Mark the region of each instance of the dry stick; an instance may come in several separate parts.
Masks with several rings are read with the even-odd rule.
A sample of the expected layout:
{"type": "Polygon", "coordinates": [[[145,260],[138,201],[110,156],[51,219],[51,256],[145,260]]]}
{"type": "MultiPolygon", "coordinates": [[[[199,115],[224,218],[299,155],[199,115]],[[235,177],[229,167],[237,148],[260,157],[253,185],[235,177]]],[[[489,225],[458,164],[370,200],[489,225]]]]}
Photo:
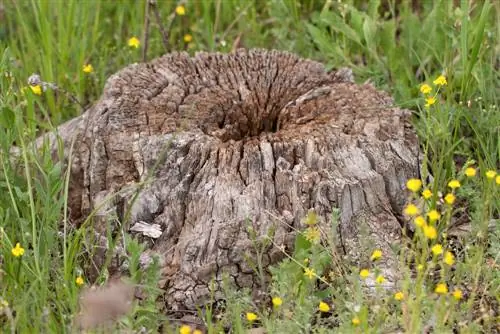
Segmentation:
{"type": "Polygon", "coordinates": [[[156,22],[160,30],[162,37],[162,39],[165,49],[166,52],[169,52],[169,41],[168,39],[169,35],[169,31],[166,31],[161,21],[161,19],[158,7],[156,5],[156,0],[149,0],[150,5],[153,10],[155,16],[156,22]]]}
{"type": "Polygon", "coordinates": [[[145,15],[143,39],[144,41],[142,53],[143,62],[147,62],[147,54],[149,35],[150,22],[149,17],[149,7],[150,5],[149,0],[146,0],[145,15]]]}

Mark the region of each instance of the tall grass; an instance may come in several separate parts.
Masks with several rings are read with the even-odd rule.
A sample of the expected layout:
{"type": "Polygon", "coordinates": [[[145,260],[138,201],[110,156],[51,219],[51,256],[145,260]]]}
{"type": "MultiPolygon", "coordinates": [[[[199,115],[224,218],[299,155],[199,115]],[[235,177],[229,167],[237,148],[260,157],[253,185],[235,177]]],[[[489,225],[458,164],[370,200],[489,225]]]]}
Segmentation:
{"type": "MultiPolygon", "coordinates": [[[[407,1],[272,1],[215,0],[187,2],[185,16],[175,15],[175,2],[157,1],[157,8],[165,26],[171,26],[168,37],[170,49],[166,51],[152,15],[148,59],[159,56],[167,51],[227,51],[239,47],[279,48],[324,62],[330,67],[351,66],[359,83],[367,81],[393,94],[398,105],[412,109],[415,114],[414,123],[425,156],[424,175],[432,175],[431,189],[434,195],[427,208],[443,207],[444,223],[459,216],[471,221],[471,230],[455,238],[459,245],[456,266],[442,277],[449,285],[463,289],[464,299],[439,298],[433,292],[435,281],[421,274],[419,286],[410,275],[413,269],[404,257],[400,268],[406,277],[401,288],[412,299],[399,302],[379,291],[376,299],[363,293],[358,275],[360,268],[350,268],[345,276],[330,280],[324,289],[318,290],[316,283],[303,277],[304,254],[317,256],[310,265],[319,274],[328,274],[323,262],[336,260],[337,255],[316,244],[303,242],[292,258],[271,269],[273,280],[267,293],[283,298],[283,307],[267,309],[253,303],[246,292],[236,292],[227,286],[227,300],[238,305],[238,309],[228,310],[216,323],[209,326],[212,333],[231,323],[240,333],[253,324],[240,317],[242,312],[257,312],[260,325],[275,333],[310,331],[325,333],[334,328],[339,332],[380,332],[397,329],[412,333],[431,328],[438,332],[449,332],[456,328],[462,333],[490,332],[496,330],[494,316],[498,317],[499,189],[494,180],[485,177],[486,170],[498,170],[500,161],[499,63],[500,7],[497,1],[423,1],[418,4],[407,1]],[[449,83],[440,89],[436,104],[427,109],[419,87],[424,82],[429,84],[442,73],[449,83]],[[456,193],[459,200],[453,211],[445,211],[439,192],[448,193],[447,181],[458,177],[464,185],[456,193]],[[317,312],[317,305],[322,299],[336,308],[322,315],[317,312]],[[464,177],[464,169],[470,165],[479,171],[475,179],[464,177]],[[194,41],[187,43],[182,37],[191,33],[194,41]]],[[[0,240],[1,262],[0,328],[6,332],[70,332],[77,309],[79,286],[74,282],[83,272],[85,230],[76,230],[66,216],[68,173],[61,163],[54,160],[46,146],[34,147],[34,138],[84,111],[68,96],[74,96],[85,107],[99,99],[107,77],[128,64],[142,60],[141,50],[129,47],[126,41],[136,35],[144,46],[145,1],[28,1],[0,1],[0,47],[5,50],[0,53],[0,240]],[[38,72],[44,82],[56,84],[59,89],[47,89],[40,97],[26,88],[28,76],[38,72]],[[25,252],[16,258],[11,251],[18,242],[25,252]],[[92,64],[94,71],[86,74],[82,69],[85,64],[92,64]]],[[[129,241],[131,280],[145,285],[153,299],[135,307],[133,314],[115,328],[154,331],[166,320],[155,315],[154,286],[157,272],[140,273],[138,261],[141,246],[129,241]]],[[[408,248],[407,252],[424,257],[430,254],[414,248],[408,248]]],[[[445,237],[438,241],[448,248],[445,237]]]]}

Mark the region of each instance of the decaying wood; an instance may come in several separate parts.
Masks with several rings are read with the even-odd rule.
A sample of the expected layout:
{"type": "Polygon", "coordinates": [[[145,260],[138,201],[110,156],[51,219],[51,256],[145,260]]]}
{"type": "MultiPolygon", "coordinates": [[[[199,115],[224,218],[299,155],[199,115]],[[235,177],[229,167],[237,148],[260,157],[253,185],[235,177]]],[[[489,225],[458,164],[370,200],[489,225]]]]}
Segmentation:
{"type": "MultiPolygon", "coordinates": [[[[84,218],[110,195],[120,193],[98,209],[95,230],[103,232],[112,216],[120,217],[122,225],[114,224],[115,232],[120,226],[128,231],[132,227],[148,231],[149,254],[159,254],[162,265],[162,284],[168,309],[191,309],[210,296],[209,289],[213,278],[219,284],[224,273],[228,273],[236,286],[258,288],[259,281],[244,258],[245,253],[253,254],[247,228],[249,224],[262,236],[275,226],[274,243],[291,251],[296,229],[304,229],[303,219],[311,209],[319,216],[321,226],[329,227],[333,208],[340,209],[339,235],[344,250],[353,258],[362,260],[369,256],[366,252],[378,246],[388,255],[401,236],[401,225],[396,218],[407,198],[404,188],[405,180],[418,174],[418,142],[409,122],[410,112],[394,107],[391,97],[369,85],[357,85],[352,82],[347,72],[327,72],[322,64],[282,52],[260,50],[240,51],[230,54],[200,53],[193,57],[183,53],[169,54],[146,64],[134,64],[113,75],[107,82],[102,98],[82,116],[61,127],[58,131],[67,144],[75,139],[69,204],[73,218],[84,218]],[[369,240],[361,240],[362,230],[367,232],[369,240]],[[132,202],[135,191],[140,188],[137,200],[132,202]],[[129,208],[131,213],[129,220],[124,214],[129,208]],[[361,247],[369,242],[371,248],[361,247]]],[[[281,249],[271,246],[263,258],[266,265],[278,262],[283,256],[281,249]]],[[[391,255],[382,266],[387,276],[391,276],[391,255]]]]}

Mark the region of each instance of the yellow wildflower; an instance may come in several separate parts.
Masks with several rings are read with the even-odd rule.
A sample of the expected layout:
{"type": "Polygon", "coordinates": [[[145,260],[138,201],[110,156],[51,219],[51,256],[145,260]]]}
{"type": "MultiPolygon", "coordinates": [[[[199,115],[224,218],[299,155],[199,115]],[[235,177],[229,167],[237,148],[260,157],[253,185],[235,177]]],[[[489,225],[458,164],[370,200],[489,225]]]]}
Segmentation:
{"type": "Polygon", "coordinates": [[[420,271],[424,270],[425,268],[423,264],[419,264],[417,267],[417,270],[420,271]]]}
{"type": "Polygon", "coordinates": [[[203,334],[203,332],[201,330],[197,329],[196,329],[191,333],[194,334],[203,334]]]}
{"type": "Polygon", "coordinates": [[[327,312],[330,311],[330,307],[327,303],[321,302],[320,302],[318,307],[319,311],[323,312],[327,312]]]}
{"type": "Polygon", "coordinates": [[[79,286],[83,285],[84,283],[84,278],[83,280],[82,276],[78,276],[75,281],[75,283],[79,286]]]}
{"type": "Polygon", "coordinates": [[[451,266],[452,265],[455,263],[455,258],[452,252],[447,251],[444,256],[444,258],[443,260],[446,264],[451,266]]]}
{"type": "Polygon", "coordinates": [[[459,181],[455,179],[454,179],[450,181],[449,180],[448,186],[453,189],[459,188],[461,185],[459,181]]]}
{"type": "Polygon", "coordinates": [[[414,222],[416,226],[421,227],[425,226],[426,224],[426,220],[421,216],[417,216],[416,218],[415,216],[414,222]]]}
{"type": "Polygon", "coordinates": [[[403,300],[404,298],[404,293],[400,291],[398,291],[398,292],[394,294],[394,298],[399,301],[403,300]]]}
{"type": "Polygon", "coordinates": [[[25,251],[24,248],[21,247],[20,243],[17,243],[15,247],[11,250],[13,256],[15,257],[19,257],[23,255],[25,251]]]}
{"type": "Polygon", "coordinates": [[[365,269],[362,269],[359,274],[362,279],[363,277],[363,279],[368,277],[369,275],[369,270],[365,269]]]}
{"type": "Polygon", "coordinates": [[[442,245],[438,244],[437,244],[435,245],[434,245],[431,249],[434,255],[439,255],[443,253],[443,249],[442,245]]]}
{"type": "Polygon", "coordinates": [[[499,185],[500,185],[500,175],[497,175],[495,179],[496,184],[499,185]]]}
{"type": "Polygon", "coordinates": [[[358,326],[360,323],[360,319],[358,317],[354,317],[352,320],[352,324],[355,326],[358,326]]]}
{"type": "Polygon", "coordinates": [[[247,320],[251,322],[255,321],[258,318],[256,314],[251,312],[247,312],[246,315],[247,320]]]}
{"type": "Polygon", "coordinates": [[[450,205],[451,205],[455,202],[456,198],[454,194],[450,193],[448,193],[444,198],[445,202],[450,205]]]}
{"type": "Polygon", "coordinates": [[[434,86],[435,85],[442,86],[447,84],[447,80],[446,80],[445,76],[441,75],[433,81],[434,86]]]}
{"type": "Polygon", "coordinates": [[[432,87],[430,85],[426,84],[422,84],[420,87],[420,92],[424,94],[427,94],[431,92],[432,91],[432,87]]]}
{"type": "Polygon", "coordinates": [[[305,268],[304,271],[304,275],[310,279],[311,279],[316,276],[316,275],[313,269],[307,268],[305,268]]]}
{"type": "Polygon", "coordinates": [[[42,89],[40,85],[35,85],[33,86],[31,85],[29,86],[32,91],[35,95],[42,95],[42,89]]]}
{"type": "Polygon", "coordinates": [[[92,73],[94,70],[92,65],[90,64],[86,64],[82,67],[84,68],[82,69],[84,73],[92,73]]]}
{"type": "Polygon", "coordinates": [[[414,216],[418,215],[420,211],[416,205],[410,203],[410,204],[407,205],[404,210],[404,213],[409,216],[414,216]]]}
{"type": "Polygon", "coordinates": [[[279,297],[276,297],[272,298],[272,303],[274,307],[278,307],[282,305],[282,299],[279,297]]]}
{"type": "Polygon", "coordinates": [[[429,211],[427,214],[428,217],[430,222],[434,222],[440,219],[441,215],[438,211],[434,209],[434,210],[429,211]]]}
{"type": "Polygon", "coordinates": [[[464,173],[467,177],[474,177],[476,174],[476,169],[471,167],[468,168],[467,167],[464,173]]]}
{"type": "Polygon", "coordinates": [[[463,295],[462,291],[459,289],[455,289],[453,292],[453,297],[457,300],[458,300],[462,299],[463,295]]]}
{"type": "Polygon", "coordinates": [[[191,332],[191,327],[188,325],[182,325],[179,329],[179,333],[182,334],[190,334],[191,332]]]}
{"type": "Polygon", "coordinates": [[[190,34],[185,34],[183,38],[184,42],[186,43],[190,43],[193,39],[192,35],[190,34]]]}
{"type": "Polygon", "coordinates": [[[438,283],[435,289],[435,292],[439,294],[444,294],[448,293],[448,289],[447,285],[443,283],[438,283]]]}
{"type": "Polygon", "coordinates": [[[371,260],[374,261],[380,259],[382,256],[382,251],[379,249],[375,249],[377,250],[374,250],[371,256],[371,260]]]}
{"type": "Polygon", "coordinates": [[[178,6],[177,6],[175,10],[176,14],[180,16],[184,16],[186,12],[185,7],[182,5],[178,6]]]}
{"type": "Polygon", "coordinates": [[[492,179],[495,178],[496,174],[497,174],[496,171],[492,170],[488,170],[485,174],[488,179],[492,179]]]}
{"type": "Polygon", "coordinates": [[[424,235],[429,239],[436,239],[437,237],[437,231],[433,226],[427,225],[423,227],[424,235]]]}
{"type": "Polygon", "coordinates": [[[436,100],[435,97],[428,97],[427,99],[426,97],[426,102],[425,107],[427,107],[427,108],[434,104],[435,104],[436,100]]]}
{"type": "Polygon", "coordinates": [[[422,183],[420,179],[411,178],[413,179],[409,179],[406,184],[407,188],[413,192],[418,192],[420,189],[422,185],[422,183]]]}
{"type": "Polygon", "coordinates": [[[378,275],[375,281],[377,282],[375,283],[382,284],[385,280],[385,279],[382,275],[378,275]]]}
{"type": "Polygon", "coordinates": [[[305,238],[309,241],[313,243],[317,243],[320,241],[321,235],[319,229],[316,227],[308,227],[305,232],[305,238]]]}
{"type": "Polygon", "coordinates": [[[431,190],[427,189],[425,189],[422,193],[422,197],[425,199],[430,199],[432,196],[433,195],[431,190]]]}
{"type": "Polygon", "coordinates": [[[136,37],[131,37],[128,41],[128,45],[129,47],[138,48],[140,45],[140,40],[136,37]]]}

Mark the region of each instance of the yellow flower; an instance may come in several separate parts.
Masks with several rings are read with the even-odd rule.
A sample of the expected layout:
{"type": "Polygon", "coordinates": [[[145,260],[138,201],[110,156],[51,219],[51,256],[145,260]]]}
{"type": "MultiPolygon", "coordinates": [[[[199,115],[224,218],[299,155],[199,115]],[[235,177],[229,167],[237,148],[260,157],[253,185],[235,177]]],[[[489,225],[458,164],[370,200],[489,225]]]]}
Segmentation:
{"type": "Polygon", "coordinates": [[[430,199],[432,196],[433,195],[431,190],[427,189],[425,189],[422,193],[422,197],[425,199],[430,199]]]}
{"type": "Polygon", "coordinates": [[[136,37],[131,37],[128,41],[128,45],[129,47],[138,48],[140,45],[140,40],[136,37]]]}
{"type": "Polygon", "coordinates": [[[191,327],[188,325],[182,325],[179,329],[179,333],[182,334],[190,334],[191,332],[191,327]]]}
{"type": "Polygon", "coordinates": [[[447,82],[446,78],[442,75],[441,75],[433,81],[433,84],[436,85],[442,86],[447,84],[447,82]]]}
{"type": "Polygon", "coordinates": [[[451,180],[448,184],[449,187],[453,189],[459,188],[461,185],[459,181],[454,179],[455,180],[451,180]]]}
{"type": "Polygon", "coordinates": [[[441,283],[437,284],[437,285],[435,289],[435,292],[439,294],[446,294],[448,292],[448,288],[446,284],[442,283],[441,283]]]}
{"type": "Polygon", "coordinates": [[[190,34],[185,34],[183,38],[184,42],[186,43],[190,43],[193,39],[192,35],[190,34]]]}
{"type": "Polygon", "coordinates": [[[417,270],[420,271],[424,270],[424,268],[425,268],[423,264],[419,264],[417,267],[417,270]]]}
{"type": "Polygon", "coordinates": [[[447,251],[444,256],[444,258],[443,260],[446,264],[451,266],[452,265],[455,263],[455,258],[452,252],[447,251]]]}
{"type": "Polygon", "coordinates": [[[318,243],[320,240],[321,235],[319,229],[316,227],[310,227],[306,229],[305,234],[305,238],[309,241],[313,243],[318,243]]]}
{"type": "Polygon", "coordinates": [[[462,299],[463,295],[462,291],[459,289],[455,289],[453,292],[453,297],[457,300],[458,300],[462,299]]]}
{"type": "Polygon", "coordinates": [[[194,334],[203,334],[203,332],[201,330],[197,329],[196,329],[191,333],[194,334]]]}
{"type": "Polygon", "coordinates": [[[436,239],[437,237],[437,233],[436,229],[433,226],[427,225],[423,227],[424,235],[429,239],[436,239]]]}
{"type": "Polygon", "coordinates": [[[437,244],[435,245],[434,245],[431,249],[434,255],[439,255],[443,253],[443,249],[442,245],[438,244],[437,244]]]}
{"type": "Polygon", "coordinates": [[[378,275],[375,281],[377,282],[375,283],[382,284],[385,280],[385,279],[382,275],[378,275]]]}
{"type": "Polygon", "coordinates": [[[404,212],[405,214],[409,216],[414,216],[418,215],[420,211],[417,206],[416,206],[413,204],[409,204],[405,207],[404,212]]]}
{"type": "Polygon", "coordinates": [[[313,211],[309,211],[307,216],[305,220],[305,224],[308,225],[315,225],[317,222],[317,216],[315,212],[313,211]]]}
{"type": "Polygon", "coordinates": [[[394,298],[399,301],[403,300],[404,298],[404,293],[400,291],[394,294],[394,298]]]}
{"type": "Polygon", "coordinates": [[[427,215],[429,217],[429,221],[432,222],[434,222],[440,219],[441,215],[437,210],[432,210],[428,212],[427,215]]]}
{"type": "Polygon", "coordinates": [[[185,7],[182,5],[178,6],[177,6],[175,10],[176,14],[180,16],[184,16],[186,12],[185,7]]]}
{"type": "Polygon", "coordinates": [[[474,177],[476,174],[476,169],[471,167],[467,168],[466,168],[465,172],[464,172],[467,177],[474,177]]]}
{"type": "Polygon", "coordinates": [[[352,320],[352,324],[355,326],[358,326],[360,323],[360,319],[358,317],[354,317],[352,320]]]}
{"type": "Polygon", "coordinates": [[[495,179],[496,184],[499,185],[500,185],[500,175],[497,175],[495,179]]]}
{"type": "Polygon", "coordinates": [[[450,193],[448,193],[445,197],[444,199],[447,204],[451,205],[455,202],[456,198],[454,194],[450,193]]]}
{"type": "Polygon", "coordinates": [[[17,243],[15,247],[11,250],[13,256],[15,257],[19,257],[23,255],[25,251],[24,248],[21,247],[20,243],[17,243]]]}
{"type": "Polygon", "coordinates": [[[374,261],[380,259],[382,256],[382,251],[379,249],[375,249],[377,250],[374,250],[371,256],[371,260],[374,261]]]}
{"type": "Polygon", "coordinates": [[[255,321],[258,318],[256,314],[251,312],[247,312],[246,315],[247,320],[251,322],[255,321]]]}
{"type": "Polygon", "coordinates": [[[420,179],[418,179],[412,178],[407,181],[406,185],[409,190],[413,192],[418,192],[420,189],[422,185],[422,183],[420,179]]]}
{"type": "Polygon", "coordinates": [[[31,85],[29,86],[32,91],[35,95],[42,95],[42,89],[40,85],[36,85],[32,86],[31,85]]]}
{"type": "Polygon", "coordinates": [[[416,226],[421,227],[425,226],[426,224],[426,220],[421,216],[417,216],[416,218],[415,216],[414,222],[416,226]]]}
{"type": "Polygon", "coordinates": [[[316,276],[316,275],[313,269],[307,268],[305,268],[304,271],[304,275],[310,279],[311,279],[316,276]]]}
{"type": "Polygon", "coordinates": [[[92,65],[91,64],[87,64],[85,65],[84,65],[82,70],[83,70],[84,73],[92,73],[94,70],[92,65]]]}
{"type": "Polygon", "coordinates": [[[495,178],[496,174],[497,174],[496,171],[492,170],[488,170],[485,174],[488,179],[492,179],[495,178]]]}
{"type": "Polygon", "coordinates": [[[272,303],[274,307],[278,307],[282,305],[282,299],[279,297],[276,297],[272,298],[272,303]]]}
{"type": "Polygon", "coordinates": [[[426,97],[426,102],[425,107],[427,107],[427,108],[434,104],[435,104],[436,100],[434,97],[428,97],[427,99],[426,97]]]}
{"type": "Polygon", "coordinates": [[[327,312],[330,311],[330,308],[328,304],[323,302],[320,302],[318,307],[319,311],[323,312],[327,312]]]}
{"type": "Polygon", "coordinates": [[[427,84],[422,84],[420,87],[420,89],[421,93],[426,94],[430,93],[432,90],[431,86],[427,84]]]}
{"type": "Polygon", "coordinates": [[[82,276],[78,276],[75,281],[75,283],[79,286],[83,285],[84,283],[84,278],[83,280],[82,276]]]}
{"type": "Polygon", "coordinates": [[[362,279],[363,277],[363,279],[368,277],[369,275],[369,270],[365,269],[362,269],[359,274],[362,279]]]}

